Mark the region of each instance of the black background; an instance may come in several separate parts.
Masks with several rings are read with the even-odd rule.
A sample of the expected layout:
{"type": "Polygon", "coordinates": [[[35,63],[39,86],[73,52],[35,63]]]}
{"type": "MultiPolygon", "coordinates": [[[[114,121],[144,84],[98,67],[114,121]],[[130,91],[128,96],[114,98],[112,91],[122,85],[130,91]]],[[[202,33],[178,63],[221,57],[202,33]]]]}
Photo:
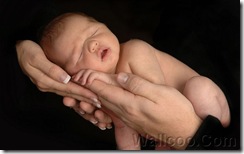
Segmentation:
{"type": "Polygon", "coordinates": [[[234,139],[237,143],[230,147],[218,147],[221,149],[240,149],[240,60],[240,5],[239,1],[231,0],[159,0],[119,0],[115,1],[109,0],[58,0],[42,1],[24,0],[20,1],[14,0],[0,0],[0,60],[1,74],[0,87],[1,91],[0,104],[0,148],[7,150],[24,150],[53,149],[58,150],[67,149],[80,150],[78,149],[89,150],[115,149],[113,130],[102,131],[83,119],[69,108],[64,107],[61,97],[54,94],[40,92],[32,82],[22,72],[17,62],[14,44],[19,39],[29,39],[36,40],[36,34],[44,24],[60,13],[71,11],[81,11],[86,13],[105,23],[118,37],[121,43],[122,42],[132,38],[137,38],[145,40],[157,48],[172,55],[187,64],[201,74],[212,79],[222,88],[229,100],[232,113],[232,121],[230,126],[226,131],[226,137],[234,139]]]}

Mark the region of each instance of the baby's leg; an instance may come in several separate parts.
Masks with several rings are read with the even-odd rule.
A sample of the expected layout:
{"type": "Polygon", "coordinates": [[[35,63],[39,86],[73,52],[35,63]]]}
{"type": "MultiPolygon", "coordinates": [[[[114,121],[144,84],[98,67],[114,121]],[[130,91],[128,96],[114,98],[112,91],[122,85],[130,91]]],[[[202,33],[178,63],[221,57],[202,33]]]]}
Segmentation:
{"type": "Polygon", "coordinates": [[[219,119],[223,126],[226,127],[229,125],[230,121],[230,113],[228,103],[226,98],[223,92],[222,91],[214,82],[207,78],[202,76],[196,76],[187,81],[183,93],[192,103],[195,111],[200,118],[204,119],[207,115],[211,115],[214,116],[219,119]]]}

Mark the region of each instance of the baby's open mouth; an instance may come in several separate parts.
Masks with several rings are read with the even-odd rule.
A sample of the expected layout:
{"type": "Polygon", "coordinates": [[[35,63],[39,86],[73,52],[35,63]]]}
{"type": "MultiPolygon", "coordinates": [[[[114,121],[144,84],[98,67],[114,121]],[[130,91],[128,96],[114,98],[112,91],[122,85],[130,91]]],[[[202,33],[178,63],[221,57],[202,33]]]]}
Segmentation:
{"type": "Polygon", "coordinates": [[[105,55],[106,56],[108,49],[104,49],[106,50],[103,50],[101,54],[101,58],[104,59],[105,55]]]}

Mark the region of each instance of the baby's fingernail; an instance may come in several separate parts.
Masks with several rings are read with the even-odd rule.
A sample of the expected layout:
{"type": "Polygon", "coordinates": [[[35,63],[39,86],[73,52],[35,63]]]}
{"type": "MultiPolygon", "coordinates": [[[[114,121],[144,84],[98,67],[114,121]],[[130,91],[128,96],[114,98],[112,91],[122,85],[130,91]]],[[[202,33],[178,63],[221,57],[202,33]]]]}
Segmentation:
{"type": "Polygon", "coordinates": [[[90,122],[94,124],[97,124],[99,122],[95,120],[91,120],[90,122]]]}
{"type": "Polygon", "coordinates": [[[63,83],[67,84],[71,78],[69,75],[65,74],[61,76],[61,81],[62,79],[63,83]]]}
{"type": "Polygon", "coordinates": [[[106,130],[106,128],[104,127],[98,127],[102,130],[106,130]]]}

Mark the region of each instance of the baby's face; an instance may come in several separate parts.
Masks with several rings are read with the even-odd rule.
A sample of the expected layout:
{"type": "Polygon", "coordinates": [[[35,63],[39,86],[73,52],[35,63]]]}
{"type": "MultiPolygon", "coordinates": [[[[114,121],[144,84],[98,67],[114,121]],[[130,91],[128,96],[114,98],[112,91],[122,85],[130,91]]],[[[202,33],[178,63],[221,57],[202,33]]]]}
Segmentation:
{"type": "Polygon", "coordinates": [[[66,20],[63,24],[63,29],[60,34],[54,42],[52,46],[52,51],[48,51],[48,55],[50,59],[62,67],[71,75],[73,75],[82,69],[91,69],[104,72],[111,73],[115,72],[116,67],[119,57],[120,46],[118,40],[114,34],[103,24],[98,22],[89,20],[88,18],[76,15],[78,16],[73,16],[66,20]]]}

